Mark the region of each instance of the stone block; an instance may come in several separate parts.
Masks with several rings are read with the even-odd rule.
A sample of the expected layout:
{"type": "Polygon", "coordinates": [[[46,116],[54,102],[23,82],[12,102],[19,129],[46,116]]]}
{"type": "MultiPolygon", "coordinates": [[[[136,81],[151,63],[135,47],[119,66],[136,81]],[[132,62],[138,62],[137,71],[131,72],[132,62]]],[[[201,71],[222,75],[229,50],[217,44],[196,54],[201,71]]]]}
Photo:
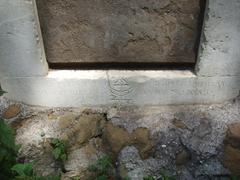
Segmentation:
{"type": "Polygon", "coordinates": [[[197,41],[200,30],[198,22],[202,3],[202,0],[143,0],[119,0],[115,1],[103,0],[92,0],[88,1],[82,0],[71,0],[67,1],[63,0],[58,1],[52,0],[37,0],[38,9],[43,35],[47,57],[47,60],[52,63],[90,63],[95,62],[99,63],[106,62],[143,62],[147,63],[152,62],[174,62],[179,63],[183,62],[194,63],[198,46],[197,41]]]}

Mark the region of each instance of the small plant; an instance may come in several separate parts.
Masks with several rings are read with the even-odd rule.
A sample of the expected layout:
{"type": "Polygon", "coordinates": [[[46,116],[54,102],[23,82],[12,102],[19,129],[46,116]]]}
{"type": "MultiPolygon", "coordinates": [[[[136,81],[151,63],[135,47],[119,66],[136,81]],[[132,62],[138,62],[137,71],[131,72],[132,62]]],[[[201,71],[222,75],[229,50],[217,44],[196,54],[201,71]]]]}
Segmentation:
{"type": "Polygon", "coordinates": [[[17,164],[12,167],[12,171],[16,174],[14,179],[17,180],[60,180],[60,176],[37,176],[33,169],[33,163],[27,163],[23,164],[17,164]]]}
{"type": "MultiPolygon", "coordinates": [[[[165,171],[161,171],[160,173],[161,177],[161,180],[175,180],[177,179],[173,176],[171,176],[167,175],[165,171]]],[[[147,176],[142,179],[144,180],[155,180],[157,179],[152,176],[147,176]]]]}
{"type": "Polygon", "coordinates": [[[33,163],[26,163],[24,164],[18,164],[14,165],[11,169],[13,172],[14,173],[16,174],[15,179],[29,179],[33,178],[34,175],[33,170],[33,163]]]}
{"type": "Polygon", "coordinates": [[[237,176],[233,176],[235,175],[231,176],[231,180],[238,180],[240,178],[237,176]]]}
{"type": "Polygon", "coordinates": [[[111,176],[111,171],[113,167],[112,160],[110,156],[106,155],[98,159],[96,163],[94,164],[89,166],[88,169],[91,172],[95,173],[96,178],[94,179],[97,180],[108,180],[111,176]]]}
{"type": "Polygon", "coordinates": [[[66,142],[63,141],[58,139],[53,139],[51,143],[51,145],[53,148],[53,149],[52,153],[55,159],[56,160],[64,162],[67,160],[67,149],[66,151],[67,147],[66,142]]]}
{"type": "MultiPolygon", "coordinates": [[[[11,168],[15,163],[16,165],[16,159],[19,147],[15,144],[15,139],[13,130],[5,123],[3,119],[0,118],[0,179],[5,179],[7,180],[12,178],[13,176],[11,169],[11,168]]],[[[2,90],[1,85],[0,87],[0,96],[2,96],[6,92],[2,90]]]]}
{"type": "Polygon", "coordinates": [[[142,179],[144,180],[154,180],[156,179],[152,176],[147,176],[142,179]]]}
{"type": "MultiPolygon", "coordinates": [[[[6,179],[6,180],[11,179],[14,177],[14,173],[13,175],[11,168],[18,162],[16,160],[19,148],[20,147],[15,144],[15,140],[14,133],[10,126],[5,123],[3,119],[0,118],[0,179],[6,179]]],[[[0,87],[0,96],[2,96],[6,92],[1,89],[1,85],[0,87]]]]}
{"type": "Polygon", "coordinates": [[[60,165],[63,172],[65,172],[64,164],[68,157],[67,156],[67,143],[65,141],[58,139],[54,139],[51,141],[51,145],[53,148],[52,152],[54,159],[58,162],[59,162],[60,165]]]}
{"type": "Polygon", "coordinates": [[[176,180],[176,177],[175,176],[171,176],[167,175],[167,173],[165,171],[161,171],[160,174],[162,176],[162,180],[176,180]]]}
{"type": "MultiPolygon", "coordinates": [[[[22,164],[17,163],[17,157],[20,146],[16,145],[15,142],[15,138],[14,133],[12,129],[9,125],[5,123],[3,119],[0,118],[0,179],[3,180],[55,180],[60,180],[60,177],[56,176],[49,176],[45,177],[37,176],[33,169],[33,163],[20,163],[22,164]]],[[[0,85],[0,96],[2,96],[6,92],[2,90],[0,85]]]]}
{"type": "Polygon", "coordinates": [[[16,163],[16,159],[19,147],[15,144],[15,139],[13,131],[1,118],[0,121],[0,179],[11,179],[11,178],[13,175],[11,169],[16,163]]]}
{"type": "Polygon", "coordinates": [[[6,93],[4,90],[3,91],[0,85],[0,96],[1,96],[6,93]]]}
{"type": "Polygon", "coordinates": [[[1,118],[0,120],[0,179],[7,180],[13,180],[11,179],[18,180],[60,180],[60,177],[56,176],[47,176],[45,177],[37,176],[33,169],[33,163],[17,163],[17,156],[19,148],[19,146],[15,144],[15,139],[13,131],[1,118]]]}

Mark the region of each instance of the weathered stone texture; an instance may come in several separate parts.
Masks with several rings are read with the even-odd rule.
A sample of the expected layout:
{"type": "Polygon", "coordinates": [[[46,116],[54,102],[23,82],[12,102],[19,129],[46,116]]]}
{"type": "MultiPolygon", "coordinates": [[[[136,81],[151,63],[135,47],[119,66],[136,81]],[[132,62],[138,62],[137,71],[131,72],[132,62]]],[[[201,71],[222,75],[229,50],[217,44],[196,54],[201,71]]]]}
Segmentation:
{"type": "Polygon", "coordinates": [[[81,63],[92,62],[195,62],[195,46],[197,42],[198,30],[198,22],[200,11],[201,0],[130,0],[87,0],[61,0],[57,1],[53,0],[37,0],[38,8],[45,46],[48,61],[52,63],[81,62],[81,63]]]}
{"type": "Polygon", "coordinates": [[[21,112],[21,106],[18,104],[15,104],[11,105],[4,111],[3,116],[4,119],[10,119],[18,116],[21,112]]]}
{"type": "Polygon", "coordinates": [[[240,123],[238,122],[228,125],[228,128],[226,136],[224,140],[225,144],[224,149],[224,165],[230,170],[232,174],[237,175],[239,176],[240,174],[240,123]]]}

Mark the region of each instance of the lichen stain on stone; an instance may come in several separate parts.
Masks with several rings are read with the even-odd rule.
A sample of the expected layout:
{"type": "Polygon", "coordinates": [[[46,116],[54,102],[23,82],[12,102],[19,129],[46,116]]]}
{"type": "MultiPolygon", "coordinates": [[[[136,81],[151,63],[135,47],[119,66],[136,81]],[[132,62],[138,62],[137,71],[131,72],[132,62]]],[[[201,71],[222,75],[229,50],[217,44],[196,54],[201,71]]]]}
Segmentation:
{"type": "Polygon", "coordinates": [[[224,149],[224,165],[235,175],[240,175],[240,149],[235,148],[230,145],[226,145],[224,149]]]}
{"type": "Polygon", "coordinates": [[[60,118],[59,123],[59,129],[63,131],[62,136],[63,139],[66,139],[72,143],[80,145],[85,143],[89,141],[90,139],[98,136],[101,135],[103,129],[106,121],[106,119],[103,114],[87,114],[83,113],[78,117],[74,115],[68,115],[60,118]]]}
{"type": "Polygon", "coordinates": [[[228,128],[225,139],[224,140],[224,165],[235,175],[240,175],[240,123],[234,123],[229,125],[228,124],[228,128]]]}
{"type": "Polygon", "coordinates": [[[21,113],[21,105],[17,104],[12,104],[14,105],[11,105],[4,111],[3,116],[4,119],[9,119],[13,118],[17,116],[21,113]]]}
{"type": "Polygon", "coordinates": [[[172,123],[176,128],[183,129],[188,129],[188,128],[185,123],[182,122],[182,121],[178,119],[174,119],[172,123]]]}
{"type": "Polygon", "coordinates": [[[184,165],[188,163],[191,159],[191,155],[189,151],[190,150],[184,149],[182,151],[177,154],[176,153],[176,157],[175,164],[178,166],[184,165]]]}
{"type": "Polygon", "coordinates": [[[109,121],[105,127],[103,138],[106,144],[110,145],[109,146],[110,151],[112,152],[114,156],[117,156],[124,147],[133,145],[134,146],[139,150],[139,153],[142,159],[145,159],[150,156],[154,148],[153,141],[151,140],[149,130],[146,128],[139,128],[135,129],[132,133],[130,133],[126,130],[120,127],[115,126],[110,122],[109,121]]]}
{"type": "Polygon", "coordinates": [[[107,120],[104,114],[96,113],[83,113],[79,116],[72,114],[66,115],[59,118],[58,128],[59,128],[61,139],[65,139],[69,142],[73,149],[83,146],[88,143],[90,139],[98,137],[102,139],[104,148],[107,151],[115,157],[116,157],[124,147],[132,145],[136,147],[139,151],[141,158],[145,159],[151,155],[153,148],[153,142],[150,138],[150,131],[146,128],[139,128],[135,129],[131,134],[123,128],[116,126],[114,126],[111,122],[107,122],[107,120]]]}
{"type": "Polygon", "coordinates": [[[114,154],[118,154],[121,150],[123,147],[127,146],[130,141],[130,136],[128,132],[124,129],[113,125],[112,123],[107,123],[105,127],[104,134],[103,139],[104,137],[105,143],[105,144],[109,144],[109,146],[111,150],[114,154]]]}

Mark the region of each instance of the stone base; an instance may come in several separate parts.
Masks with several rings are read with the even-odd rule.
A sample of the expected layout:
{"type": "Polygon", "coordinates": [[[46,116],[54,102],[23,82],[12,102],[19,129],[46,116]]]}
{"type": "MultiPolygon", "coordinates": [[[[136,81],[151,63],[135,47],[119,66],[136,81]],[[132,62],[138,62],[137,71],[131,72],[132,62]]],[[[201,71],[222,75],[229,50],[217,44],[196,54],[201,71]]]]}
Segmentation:
{"type": "Polygon", "coordinates": [[[5,96],[10,99],[12,99],[33,105],[60,107],[96,106],[107,105],[139,105],[137,106],[150,105],[188,104],[203,103],[215,103],[222,102],[229,99],[235,98],[239,93],[240,77],[236,76],[210,77],[198,77],[190,71],[118,71],[114,70],[106,71],[98,71],[94,70],[88,71],[56,70],[48,72],[50,73],[45,77],[37,77],[3,78],[1,81],[2,88],[8,92],[5,96]]]}
{"type": "Polygon", "coordinates": [[[36,162],[35,167],[38,175],[55,175],[60,171],[60,167],[54,165],[54,160],[52,157],[52,149],[49,144],[52,138],[58,138],[62,140],[67,140],[68,144],[67,154],[69,159],[64,163],[67,173],[63,173],[62,179],[72,179],[77,176],[84,180],[90,175],[86,168],[95,163],[104,154],[113,155],[113,164],[116,165],[116,177],[128,177],[132,179],[141,180],[145,177],[149,176],[153,176],[157,179],[161,179],[161,172],[171,177],[174,176],[178,179],[194,180],[213,179],[231,179],[230,176],[239,174],[240,156],[240,150],[239,146],[240,140],[240,125],[239,121],[240,113],[240,98],[220,104],[212,105],[191,105],[171,106],[133,107],[127,106],[123,107],[63,108],[44,108],[27,106],[23,104],[9,101],[4,98],[0,98],[0,112],[9,112],[13,105],[20,107],[21,111],[12,118],[3,116],[6,121],[12,125],[16,131],[16,143],[21,145],[21,150],[18,157],[23,157],[28,162],[36,162]],[[114,158],[117,154],[118,158],[114,158]]]}

